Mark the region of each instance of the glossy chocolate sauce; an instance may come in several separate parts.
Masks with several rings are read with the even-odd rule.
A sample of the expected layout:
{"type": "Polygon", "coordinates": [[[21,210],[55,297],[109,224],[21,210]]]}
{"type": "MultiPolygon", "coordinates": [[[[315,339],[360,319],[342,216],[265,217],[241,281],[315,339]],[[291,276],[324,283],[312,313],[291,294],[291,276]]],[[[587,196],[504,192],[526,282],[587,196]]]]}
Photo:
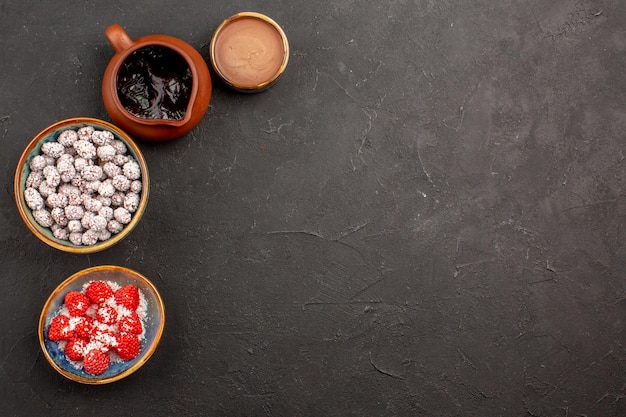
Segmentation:
{"type": "Polygon", "coordinates": [[[147,119],[182,120],[185,116],[192,88],[192,73],[186,60],[176,52],[166,47],[158,46],[148,46],[135,51],[128,56],[120,67],[117,79],[117,91],[121,103],[127,111],[136,116],[147,119]]]}

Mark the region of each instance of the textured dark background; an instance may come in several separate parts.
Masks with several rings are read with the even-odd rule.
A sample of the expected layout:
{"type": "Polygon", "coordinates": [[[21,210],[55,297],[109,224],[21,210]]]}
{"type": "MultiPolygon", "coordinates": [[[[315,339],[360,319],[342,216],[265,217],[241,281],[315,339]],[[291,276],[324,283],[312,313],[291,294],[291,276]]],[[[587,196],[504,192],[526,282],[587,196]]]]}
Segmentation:
{"type": "Polygon", "coordinates": [[[0,280],[0,414],[4,416],[201,416],[626,416],[625,266],[626,1],[618,0],[485,0],[179,1],[0,1],[0,181],[0,280]],[[66,254],[41,244],[22,224],[14,204],[12,184],[16,162],[29,140],[47,125],[67,117],[88,116],[109,120],[101,101],[100,84],[105,66],[114,54],[103,34],[108,25],[119,22],[133,38],[154,33],[176,36],[195,46],[205,57],[214,28],[224,19],[243,9],[264,12],[283,25],[292,46],[288,70],[276,86],[258,95],[240,95],[215,83],[211,106],[201,124],[183,138],[164,144],[141,143],[152,179],[149,208],[133,233],[115,247],[91,256],[66,254]],[[58,283],[78,270],[98,264],[121,264],[147,275],[161,291],[168,311],[165,332],[157,352],[144,367],[123,381],[99,387],[78,385],[56,374],[40,353],[35,329],[43,302],[58,283]]]}

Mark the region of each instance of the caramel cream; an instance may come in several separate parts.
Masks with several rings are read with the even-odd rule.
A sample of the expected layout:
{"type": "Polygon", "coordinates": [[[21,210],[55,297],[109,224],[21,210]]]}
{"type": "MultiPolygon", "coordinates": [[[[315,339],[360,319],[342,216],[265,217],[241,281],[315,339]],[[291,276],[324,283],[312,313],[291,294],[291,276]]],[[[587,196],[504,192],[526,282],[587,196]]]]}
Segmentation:
{"type": "Polygon", "coordinates": [[[251,89],[263,88],[280,76],[286,62],[286,42],[281,31],[265,20],[254,16],[242,16],[225,23],[216,33],[213,46],[212,57],[214,65],[222,78],[236,88],[251,89]]]}

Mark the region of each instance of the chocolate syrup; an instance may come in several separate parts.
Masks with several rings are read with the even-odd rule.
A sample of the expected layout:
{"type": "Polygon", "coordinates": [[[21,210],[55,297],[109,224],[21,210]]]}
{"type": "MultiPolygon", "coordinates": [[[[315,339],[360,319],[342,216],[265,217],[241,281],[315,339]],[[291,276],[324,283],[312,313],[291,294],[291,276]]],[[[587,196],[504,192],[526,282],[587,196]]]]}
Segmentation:
{"type": "Polygon", "coordinates": [[[117,79],[117,90],[120,101],[124,108],[132,114],[139,117],[149,119],[182,120],[185,116],[192,88],[192,73],[186,60],[178,53],[166,47],[158,46],[148,46],[135,51],[128,56],[120,67],[117,79]]]}

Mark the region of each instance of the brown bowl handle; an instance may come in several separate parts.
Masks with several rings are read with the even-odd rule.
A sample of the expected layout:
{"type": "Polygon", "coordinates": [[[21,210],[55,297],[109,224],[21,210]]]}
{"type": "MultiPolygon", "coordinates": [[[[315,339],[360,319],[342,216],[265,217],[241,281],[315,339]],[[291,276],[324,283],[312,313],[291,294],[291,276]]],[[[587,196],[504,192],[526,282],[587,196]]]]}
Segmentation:
{"type": "Polygon", "coordinates": [[[105,35],[112,46],[117,53],[123,52],[125,50],[131,47],[134,43],[121,26],[117,24],[113,24],[105,30],[105,35]]]}

